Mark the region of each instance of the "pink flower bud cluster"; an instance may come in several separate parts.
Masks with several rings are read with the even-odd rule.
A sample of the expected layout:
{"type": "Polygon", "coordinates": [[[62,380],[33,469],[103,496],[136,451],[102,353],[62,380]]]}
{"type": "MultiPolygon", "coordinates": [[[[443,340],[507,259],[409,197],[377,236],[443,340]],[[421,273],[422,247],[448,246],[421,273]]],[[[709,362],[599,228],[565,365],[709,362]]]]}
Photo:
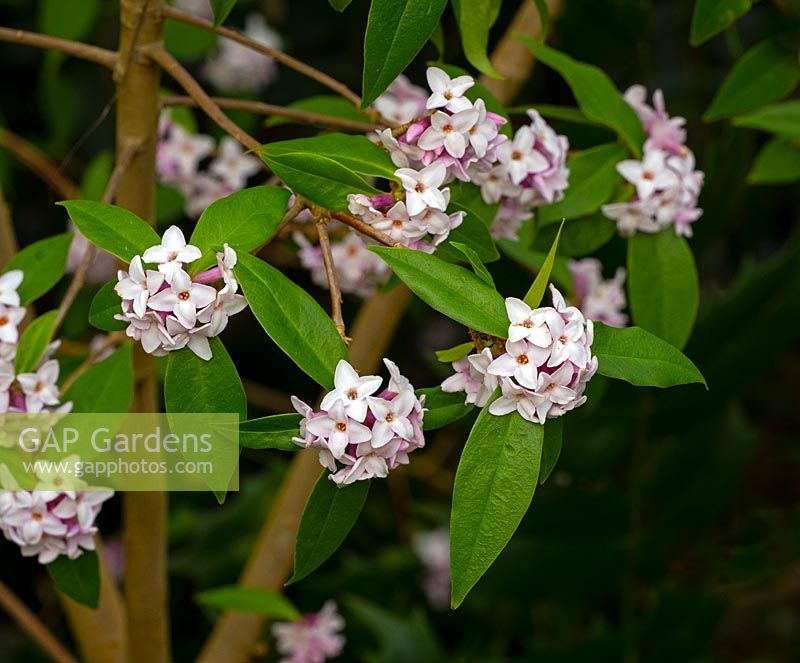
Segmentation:
{"type": "Polygon", "coordinates": [[[259,171],[261,167],[259,159],[249,154],[245,154],[240,144],[230,137],[223,137],[217,147],[212,136],[191,133],[181,125],[171,120],[169,113],[164,112],[160,120],[156,167],[160,182],[175,188],[184,196],[186,216],[197,218],[213,202],[245,187],[249,178],[259,171]],[[201,170],[201,165],[214,154],[214,158],[201,170]]]}
{"type": "Polygon", "coordinates": [[[400,374],[398,367],[388,359],[383,360],[390,374],[388,386],[375,396],[383,382],[379,376],[360,376],[348,362],[340,359],[335,372],[334,389],[326,394],[317,412],[295,397],[291,397],[295,408],[303,417],[300,428],[300,436],[292,440],[300,446],[318,451],[320,463],[332,472],[329,478],[341,486],[372,478],[385,478],[390,471],[409,462],[409,453],[425,445],[423,430],[424,398],[418,398],[409,380],[400,374]]]}
{"type": "Polygon", "coordinates": [[[43,490],[31,491],[16,490],[0,492],[0,528],[6,538],[19,546],[24,557],[36,557],[41,564],[48,564],[63,555],[71,559],[79,558],[84,551],[95,549],[94,537],[97,532],[95,520],[104,502],[114,495],[110,491],[79,491],[59,492],[43,490]]]}
{"type": "Polygon", "coordinates": [[[531,122],[517,130],[512,140],[497,147],[497,164],[487,171],[474,173],[473,181],[480,186],[483,199],[488,203],[502,203],[491,230],[494,236],[517,240],[519,227],[532,217],[531,210],[536,207],[560,201],[568,184],[569,171],[566,166],[566,159],[569,146],[567,137],[556,133],[535,109],[531,109],[527,112],[531,122]]]}
{"type": "Polygon", "coordinates": [[[437,610],[446,610],[450,606],[451,581],[449,532],[445,528],[415,534],[412,543],[413,548],[423,565],[423,571],[422,586],[431,607],[437,610]]]}
{"type": "Polygon", "coordinates": [[[488,406],[491,413],[500,416],[516,411],[526,420],[536,423],[544,423],[547,418],[556,418],[586,402],[584,394],[585,386],[597,370],[597,358],[591,356],[593,325],[577,308],[567,305],[562,295],[551,285],[554,306],[532,309],[524,302],[515,298],[506,298],[506,307],[510,322],[505,351],[495,358],[487,347],[479,354],[474,354],[453,364],[456,374],[445,380],[441,388],[448,392],[466,391],[466,402],[483,406],[499,385],[502,394],[488,406]]]}
{"type": "Polygon", "coordinates": [[[617,169],[627,182],[635,186],[635,195],[631,201],[604,205],[602,211],[608,217],[615,220],[621,236],[629,236],[637,232],[655,233],[672,226],[678,236],[692,237],[692,224],[700,218],[702,211],[697,205],[704,178],[703,172],[695,169],[695,156],[686,145],[685,119],[681,117],[670,118],[666,111],[662,92],[657,89],[653,95],[653,108],[646,103],[646,89],[641,86],[632,86],[624,96],[642,121],[647,137],[642,160],[626,160],[619,163],[617,169]]]}
{"type": "Polygon", "coordinates": [[[158,356],[187,347],[204,360],[209,360],[212,355],[208,339],[219,335],[227,326],[229,317],[243,310],[247,304],[245,298],[237,293],[239,286],[232,271],[237,261],[236,252],[225,243],[223,252],[217,254],[217,266],[191,277],[185,270],[185,266],[201,257],[201,250],[187,243],[179,227],[172,226],[163,235],[162,244],[147,249],[142,256],[134,256],[128,272],[120,270],[115,290],[122,300],[122,312],[114,317],[128,323],[127,335],[140,343],[146,352],[158,356]],[[220,291],[208,284],[220,281],[224,284],[220,291]],[[145,263],[158,266],[156,270],[146,268],[145,263]]]}
{"type": "Polygon", "coordinates": [[[323,663],[340,655],[345,644],[345,638],[340,632],[345,628],[345,620],[338,614],[336,602],[327,600],[319,612],[306,614],[297,622],[278,622],[272,626],[272,632],[276,639],[276,651],[283,656],[278,663],[323,663]]]}
{"type": "Polygon", "coordinates": [[[604,323],[610,326],[623,327],[628,324],[628,316],[622,312],[626,306],[627,302],[624,287],[626,276],[626,270],[620,266],[616,271],[613,279],[604,280],[602,273],[602,263],[594,258],[586,258],[581,260],[572,260],[568,262],[568,268],[572,276],[576,304],[586,318],[604,323]]]}

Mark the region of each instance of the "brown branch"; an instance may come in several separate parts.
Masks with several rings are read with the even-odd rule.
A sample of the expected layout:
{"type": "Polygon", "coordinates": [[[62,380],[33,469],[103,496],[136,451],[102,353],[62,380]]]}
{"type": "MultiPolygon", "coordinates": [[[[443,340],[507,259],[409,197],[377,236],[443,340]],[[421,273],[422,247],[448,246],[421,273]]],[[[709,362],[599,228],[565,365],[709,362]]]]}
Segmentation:
{"type": "Polygon", "coordinates": [[[0,27],[0,41],[2,41],[35,47],[51,51],[58,51],[82,59],[97,63],[111,69],[115,67],[118,57],[116,52],[82,43],[53,37],[47,35],[15,29],[0,27]]]}
{"type": "MultiPolygon", "coordinates": [[[[55,337],[69,310],[84,284],[86,276],[97,253],[97,248],[92,244],[88,242],[86,250],[59,307],[52,337],[55,337]]],[[[132,139],[127,141],[118,155],[115,167],[110,177],[105,191],[100,201],[107,204],[113,201],[122,179],[130,164],[140,147],[141,141],[132,139]]]]}
{"type": "Polygon", "coordinates": [[[330,213],[331,217],[337,219],[361,233],[389,247],[400,247],[402,245],[394,241],[392,238],[361,220],[351,215],[345,213],[332,211],[330,213]]]}
{"type": "Polygon", "coordinates": [[[331,302],[331,316],[336,328],[346,345],[352,340],[347,337],[345,325],[342,312],[342,295],[339,287],[331,250],[330,239],[327,228],[327,221],[324,219],[318,219],[316,223],[322,255],[329,286],[331,302]]]}
{"type": "Polygon", "coordinates": [[[81,375],[82,375],[93,365],[108,351],[123,343],[126,338],[123,332],[115,332],[110,334],[100,346],[90,353],[88,357],[65,379],[60,389],[60,395],[63,397],[75,383],[81,375]]]}
{"type": "Polygon", "coordinates": [[[209,117],[236,140],[248,149],[258,149],[261,144],[230,119],[203,89],[193,77],[180,64],[175,58],[168,53],[158,44],[153,44],[140,49],[161,66],[187,93],[209,117]]]}
{"type": "MultiPolygon", "coordinates": [[[[222,109],[240,110],[266,116],[285,117],[302,123],[323,126],[361,133],[378,130],[382,126],[366,122],[360,122],[283,106],[276,105],[255,101],[217,97],[213,97],[210,99],[222,109]]],[[[184,96],[174,96],[161,99],[162,105],[166,107],[181,106],[197,106],[198,102],[190,97],[184,96]]]]}
{"type": "Polygon", "coordinates": [[[341,82],[305,63],[300,61],[277,49],[270,47],[251,39],[239,32],[225,27],[215,27],[212,22],[175,8],[166,4],[163,9],[163,14],[167,18],[192,25],[229,39],[269,57],[309,78],[313,79],[337,93],[352,103],[356,108],[360,108],[361,98],[341,82]]]}
{"type": "Polygon", "coordinates": [[[80,197],[80,192],[77,186],[61,173],[58,169],[42,151],[29,142],[5,128],[0,127],[0,147],[5,148],[14,155],[42,180],[52,188],[61,199],[75,199],[80,197]]]}
{"type": "Polygon", "coordinates": [[[1,580],[0,582],[0,604],[26,634],[31,637],[48,656],[53,661],[57,663],[77,663],[77,659],[71,654],[41,621],[1,580]]]}

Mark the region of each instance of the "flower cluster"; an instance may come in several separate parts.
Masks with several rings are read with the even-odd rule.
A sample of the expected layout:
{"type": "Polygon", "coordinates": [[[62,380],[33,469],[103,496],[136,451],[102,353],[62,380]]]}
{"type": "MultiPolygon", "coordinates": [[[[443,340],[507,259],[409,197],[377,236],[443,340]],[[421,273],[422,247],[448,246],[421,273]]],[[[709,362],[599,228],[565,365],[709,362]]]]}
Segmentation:
{"type": "Polygon", "coordinates": [[[292,439],[298,446],[318,450],[320,463],[332,472],[330,478],[340,486],[375,477],[385,478],[392,469],[409,462],[409,453],[425,445],[423,430],[424,397],[418,399],[409,380],[400,374],[398,367],[388,359],[383,360],[390,374],[389,386],[375,396],[383,382],[379,376],[360,376],[348,362],[340,359],[335,372],[334,389],[326,394],[320,405],[320,411],[315,411],[294,396],[292,400],[296,410],[304,417],[300,426],[300,436],[292,439]]]}
{"type": "Polygon", "coordinates": [[[443,611],[449,607],[451,590],[450,547],[449,534],[447,530],[442,528],[423,533],[416,533],[411,545],[422,563],[424,572],[421,585],[432,608],[443,611]]]}
{"type": "Polygon", "coordinates": [[[642,161],[626,160],[619,163],[616,168],[626,180],[636,188],[632,201],[604,205],[602,211],[608,217],[615,220],[621,236],[629,236],[638,231],[655,233],[673,225],[676,235],[692,237],[692,224],[700,218],[702,211],[697,205],[704,178],[703,172],[695,170],[695,156],[686,145],[685,119],[681,117],[670,118],[666,111],[662,92],[657,89],[653,95],[653,108],[646,103],[646,90],[641,86],[632,86],[624,96],[642,121],[647,137],[642,161]]]}
{"type": "MultiPolygon", "coordinates": [[[[217,89],[227,92],[258,92],[273,81],[277,75],[277,65],[274,59],[230,39],[220,38],[218,42],[218,51],[206,61],[203,71],[204,75],[217,89]]],[[[282,44],[281,36],[267,24],[263,16],[256,14],[247,16],[243,32],[246,37],[272,48],[280,48],[282,44]]]]}
{"type": "Polygon", "coordinates": [[[245,187],[248,179],[261,169],[260,161],[255,157],[245,153],[239,143],[229,137],[224,137],[216,147],[212,136],[202,134],[192,135],[187,129],[171,119],[169,113],[163,113],[160,120],[157,154],[157,171],[160,182],[176,188],[185,198],[185,214],[196,219],[213,202],[245,187]],[[214,157],[202,171],[200,165],[215,153],[214,157]]]}
{"type": "Polygon", "coordinates": [[[122,300],[122,313],[115,318],[128,323],[127,336],[141,342],[145,352],[158,356],[187,347],[204,360],[209,360],[212,355],[208,339],[217,336],[226,328],[229,317],[243,310],[247,306],[245,298],[237,293],[238,285],[233,272],[237,259],[236,252],[225,243],[223,252],[217,254],[217,266],[191,277],[185,270],[184,266],[202,257],[198,247],[187,244],[183,234],[179,228],[172,226],[163,235],[162,244],[147,249],[142,256],[135,256],[131,262],[129,272],[119,271],[115,290],[122,300]],[[224,286],[219,290],[209,285],[221,280],[224,286]],[[147,269],[145,263],[159,266],[157,270],[147,269]]]}
{"type": "Polygon", "coordinates": [[[555,418],[583,404],[587,398],[583,395],[586,385],[597,370],[597,358],[591,356],[593,325],[577,308],[567,305],[562,295],[551,285],[554,306],[532,309],[524,302],[515,298],[506,298],[506,307],[510,323],[504,351],[496,358],[488,347],[453,364],[456,373],[443,382],[442,389],[447,392],[465,391],[467,403],[484,406],[499,385],[502,394],[488,406],[491,413],[500,416],[516,411],[524,418],[535,423],[544,423],[547,418],[555,418]]]}
{"type": "Polygon", "coordinates": [[[298,622],[280,622],[272,625],[272,632],[276,639],[276,650],[285,657],[280,659],[279,663],[320,663],[339,656],[345,644],[345,638],[339,633],[345,628],[345,620],[338,614],[336,602],[327,601],[319,612],[306,614],[298,622]]]}
{"type": "Polygon", "coordinates": [[[627,303],[624,287],[626,276],[626,269],[620,266],[616,271],[613,279],[604,280],[602,274],[602,263],[594,258],[586,258],[581,260],[572,260],[568,262],[568,268],[572,276],[576,304],[586,318],[616,327],[625,327],[629,317],[622,312],[627,303]]]}

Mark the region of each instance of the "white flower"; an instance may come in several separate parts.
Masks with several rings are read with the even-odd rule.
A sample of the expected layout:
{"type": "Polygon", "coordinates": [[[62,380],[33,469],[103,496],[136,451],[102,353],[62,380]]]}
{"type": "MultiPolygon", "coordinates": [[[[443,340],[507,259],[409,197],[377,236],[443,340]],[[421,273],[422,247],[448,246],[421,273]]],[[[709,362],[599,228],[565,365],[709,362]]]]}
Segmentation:
{"type": "Polygon", "coordinates": [[[327,601],[319,613],[307,615],[297,622],[280,622],[273,625],[271,629],[277,640],[276,650],[285,657],[280,659],[279,663],[324,663],[327,659],[339,656],[345,644],[345,639],[339,632],[343,630],[345,622],[338,613],[335,602],[327,601]]]}
{"type": "Polygon", "coordinates": [[[226,328],[230,317],[244,310],[247,306],[247,302],[244,296],[236,294],[224,294],[224,290],[217,294],[216,301],[197,313],[197,320],[204,325],[210,324],[208,336],[213,337],[220,335],[226,328]]]}
{"type": "Polygon", "coordinates": [[[487,117],[487,113],[485,103],[483,99],[477,99],[474,104],[474,108],[478,113],[478,117],[475,123],[468,131],[469,141],[477,157],[481,160],[485,156],[490,142],[498,136],[499,130],[497,125],[492,119],[487,117]]]}
{"type": "Polygon", "coordinates": [[[516,411],[524,418],[529,421],[536,423],[544,420],[537,418],[536,408],[532,398],[532,394],[527,390],[517,385],[511,380],[506,379],[501,381],[502,395],[490,404],[489,409],[490,413],[497,416],[502,416],[510,413],[516,411]]]}
{"type": "Polygon", "coordinates": [[[534,148],[535,142],[535,134],[529,126],[522,126],[517,131],[512,141],[507,141],[498,146],[496,150],[498,161],[507,167],[511,181],[517,185],[530,174],[543,171],[549,167],[549,162],[543,154],[534,148]]]}
{"type": "Polygon", "coordinates": [[[536,386],[538,373],[537,367],[546,361],[550,354],[549,348],[541,348],[523,340],[514,342],[510,341],[506,343],[506,352],[494,359],[487,369],[490,374],[505,377],[514,377],[517,382],[523,386],[531,389],[536,386]]]}
{"type": "Polygon", "coordinates": [[[546,325],[547,320],[554,315],[546,309],[532,310],[530,306],[523,301],[509,296],[505,301],[506,309],[510,323],[508,331],[510,343],[525,340],[541,348],[548,348],[552,342],[552,337],[549,329],[546,325]]]}
{"type": "Polygon", "coordinates": [[[161,245],[147,249],[142,257],[145,263],[159,264],[159,271],[165,274],[167,280],[171,283],[176,272],[182,271],[183,264],[192,262],[200,258],[202,254],[199,248],[187,244],[183,232],[176,226],[172,226],[164,232],[161,245]]]}
{"type": "Polygon", "coordinates": [[[136,316],[134,312],[128,311],[122,314],[115,315],[115,319],[129,323],[125,334],[132,339],[141,342],[144,351],[155,356],[164,356],[169,349],[173,349],[175,343],[167,331],[160,315],[156,312],[151,310],[143,316],[136,316]]]}
{"type": "Polygon", "coordinates": [[[321,403],[321,409],[330,412],[335,403],[341,401],[348,416],[359,422],[363,422],[367,413],[367,397],[372,395],[380,386],[382,379],[378,376],[368,376],[360,377],[354,368],[346,360],[340,360],[335,371],[334,380],[334,389],[326,394],[321,403]]]}
{"type": "Polygon", "coordinates": [[[373,227],[385,233],[396,242],[407,246],[411,241],[423,237],[427,232],[425,227],[415,219],[410,218],[407,211],[405,203],[399,201],[383,216],[378,220],[371,223],[373,227]]]}
{"type": "Polygon", "coordinates": [[[536,403],[535,407],[539,421],[544,422],[551,408],[554,404],[563,406],[576,399],[577,395],[575,391],[566,386],[571,380],[573,376],[573,370],[569,363],[564,362],[553,374],[540,373],[534,396],[536,403]]]}
{"type": "Polygon", "coordinates": [[[197,327],[187,328],[173,316],[169,316],[166,320],[166,331],[171,336],[174,346],[173,351],[187,347],[196,355],[206,361],[208,361],[213,357],[208,338],[213,335],[211,332],[211,324],[207,324],[197,327]]]}
{"type": "Polygon", "coordinates": [[[158,148],[157,162],[160,178],[166,182],[178,182],[182,180],[189,180],[196,175],[200,162],[212,153],[214,146],[214,139],[210,136],[201,134],[195,135],[191,134],[179,124],[175,123],[171,125],[168,137],[160,142],[158,148]]]}
{"type": "Polygon", "coordinates": [[[7,306],[14,307],[20,306],[20,299],[17,291],[24,278],[22,270],[11,270],[0,276],[0,304],[7,306]]]}
{"type": "Polygon", "coordinates": [[[45,405],[59,405],[59,391],[57,383],[59,372],[59,365],[57,361],[51,360],[46,362],[34,372],[21,374],[16,377],[26,397],[26,408],[28,412],[36,413],[41,411],[45,405]]]}
{"type": "Polygon", "coordinates": [[[123,300],[131,300],[134,313],[139,316],[143,316],[146,311],[148,299],[157,292],[164,282],[165,276],[161,272],[152,270],[144,270],[141,257],[136,255],[131,262],[129,273],[121,270],[117,273],[119,281],[115,287],[115,291],[123,300]]]}
{"type": "Polygon", "coordinates": [[[238,260],[235,250],[225,243],[223,247],[223,252],[217,254],[217,264],[225,284],[224,288],[220,291],[220,295],[226,295],[238,292],[238,283],[233,272],[238,260]]]}
{"type": "Polygon", "coordinates": [[[316,417],[307,421],[306,427],[309,432],[319,437],[325,437],[328,441],[328,447],[334,458],[340,459],[344,454],[349,444],[358,444],[370,441],[372,434],[371,430],[363,424],[347,416],[343,401],[336,401],[323,416],[316,417]]]}
{"type": "Polygon", "coordinates": [[[20,545],[35,545],[39,543],[44,535],[63,536],[67,534],[67,527],[60,519],[48,510],[47,502],[42,494],[32,493],[29,505],[5,515],[4,520],[6,524],[14,528],[18,538],[16,542],[20,545]]]}
{"type": "Polygon", "coordinates": [[[23,307],[7,306],[0,303],[0,343],[15,345],[19,339],[19,335],[18,326],[25,316],[26,311],[23,307]]]}
{"type": "Polygon", "coordinates": [[[426,207],[431,207],[445,212],[447,205],[444,194],[438,187],[442,185],[446,176],[447,169],[441,161],[437,161],[420,171],[406,168],[399,169],[394,173],[401,181],[406,192],[406,205],[408,212],[412,216],[423,212],[426,207]]]}
{"type": "Polygon", "coordinates": [[[429,67],[427,71],[427,80],[432,93],[425,104],[428,109],[432,109],[444,107],[453,112],[458,112],[471,107],[471,102],[462,95],[476,83],[472,77],[465,75],[451,79],[448,74],[438,67],[429,67]]]}
{"type": "Polygon", "coordinates": [[[408,168],[412,161],[419,161],[425,153],[419,146],[399,142],[392,134],[392,130],[388,128],[381,131],[375,132],[384,148],[388,151],[393,162],[398,168],[408,168]]]}
{"type": "Polygon", "coordinates": [[[226,136],[220,142],[216,158],[209,164],[209,170],[224,180],[228,185],[237,190],[243,188],[246,184],[248,179],[261,169],[261,162],[257,157],[244,153],[243,147],[233,138],[226,136]]]}
{"type": "Polygon", "coordinates": [[[663,189],[676,185],[678,181],[675,172],[667,168],[666,161],[667,154],[663,150],[653,149],[645,152],[643,161],[631,160],[625,160],[617,164],[617,170],[626,180],[635,186],[640,199],[647,199],[657,190],[663,189]]]}
{"type": "Polygon", "coordinates": [[[173,273],[171,287],[151,297],[148,302],[149,307],[157,311],[173,313],[178,320],[187,328],[193,327],[197,319],[197,310],[204,308],[213,302],[217,296],[217,291],[212,287],[197,283],[193,283],[190,276],[180,268],[173,273]]]}
{"type": "Polygon", "coordinates": [[[12,363],[0,360],[0,413],[4,413],[8,410],[10,399],[9,389],[15,380],[15,374],[14,367],[12,363]]]}
{"type": "Polygon", "coordinates": [[[407,417],[413,410],[417,400],[413,391],[404,390],[391,401],[376,397],[368,397],[369,408],[376,420],[372,428],[372,438],[371,443],[373,448],[379,448],[387,443],[395,437],[399,437],[408,440],[412,438],[414,434],[413,426],[407,417]]]}
{"type": "Polygon", "coordinates": [[[470,108],[451,115],[438,111],[431,116],[431,126],[422,134],[418,140],[419,147],[425,150],[435,150],[442,147],[452,156],[456,158],[463,158],[467,145],[467,132],[474,127],[479,118],[479,111],[474,108],[470,108]]]}

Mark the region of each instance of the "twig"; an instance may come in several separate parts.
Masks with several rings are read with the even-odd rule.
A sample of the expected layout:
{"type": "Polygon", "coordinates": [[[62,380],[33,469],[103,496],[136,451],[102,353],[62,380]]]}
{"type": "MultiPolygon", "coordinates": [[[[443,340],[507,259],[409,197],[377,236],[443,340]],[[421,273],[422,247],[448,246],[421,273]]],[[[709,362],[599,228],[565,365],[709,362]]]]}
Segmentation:
{"type": "Polygon", "coordinates": [[[4,148],[13,154],[41,179],[51,187],[61,199],[74,199],[80,197],[80,192],[77,186],[64,176],[42,151],[21,137],[4,128],[0,127],[0,147],[4,148]]]}
{"type": "Polygon", "coordinates": [[[123,342],[125,337],[119,333],[112,333],[106,338],[104,342],[87,357],[65,380],[60,389],[60,395],[63,396],[88,369],[98,361],[100,357],[108,351],[123,342]]]}
{"type": "Polygon", "coordinates": [[[28,634],[55,663],[77,663],[77,659],[69,653],[60,642],[40,620],[4,583],[0,580],[0,604],[16,622],[24,632],[28,634]]]}
{"type": "MultiPolygon", "coordinates": [[[[379,129],[380,125],[344,119],[326,115],[283,106],[248,100],[211,97],[212,101],[223,109],[241,110],[267,116],[285,117],[302,123],[318,125],[363,133],[379,129]]],[[[197,101],[188,96],[174,96],[161,99],[162,105],[166,107],[179,106],[194,106],[198,105],[197,101]]]]}
{"type": "Polygon", "coordinates": [[[336,327],[345,344],[349,344],[350,340],[346,334],[346,330],[342,312],[342,296],[339,286],[332,254],[326,219],[321,218],[316,221],[319,238],[319,242],[322,254],[330,292],[331,304],[331,316],[336,327]]]}
{"type": "MultiPolygon", "coordinates": [[[[86,250],[58,310],[53,333],[54,338],[85,281],[86,276],[98,250],[93,244],[88,243],[86,250]]],[[[141,145],[140,141],[131,139],[127,141],[119,153],[115,167],[110,177],[101,201],[108,204],[113,201],[123,176],[141,145]]]]}
{"type": "Polygon", "coordinates": [[[156,62],[177,82],[181,85],[187,93],[208,116],[224,130],[245,147],[252,150],[260,148],[261,144],[230,119],[202,88],[192,76],[180,65],[178,61],[157,44],[151,44],[140,49],[156,62]]]}
{"type": "Polygon", "coordinates": [[[235,30],[221,26],[216,28],[212,22],[175,8],[166,4],[163,9],[163,15],[167,18],[192,25],[227,38],[269,57],[282,64],[322,84],[351,102],[356,108],[360,108],[361,98],[341,82],[305,63],[300,61],[277,49],[265,45],[250,38],[235,30]]]}
{"type": "Polygon", "coordinates": [[[111,69],[115,67],[118,57],[116,52],[82,43],[53,37],[47,35],[15,29],[0,27],[0,41],[30,46],[52,51],[58,51],[82,59],[97,63],[111,69]]]}
{"type": "Polygon", "coordinates": [[[330,214],[332,218],[337,219],[361,233],[389,247],[399,247],[403,245],[396,242],[389,236],[357,218],[345,213],[332,211],[330,214]]]}

